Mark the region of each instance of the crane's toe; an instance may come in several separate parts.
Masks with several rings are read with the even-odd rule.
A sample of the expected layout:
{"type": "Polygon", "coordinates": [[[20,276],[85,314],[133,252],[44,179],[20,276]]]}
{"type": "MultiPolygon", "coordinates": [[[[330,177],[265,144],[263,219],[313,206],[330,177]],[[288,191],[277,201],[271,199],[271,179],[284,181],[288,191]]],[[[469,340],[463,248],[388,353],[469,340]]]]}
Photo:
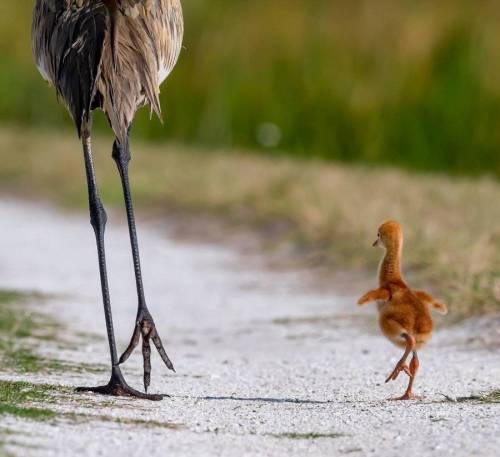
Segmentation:
{"type": "Polygon", "coordinates": [[[140,313],[137,319],[133,334],[130,342],[127,348],[119,359],[119,364],[125,363],[138,345],[142,335],[142,345],[143,365],[144,371],[143,378],[145,391],[147,392],[151,379],[151,348],[150,341],[152,340],[166,366],[171,370],[175,372],[174,367],[165,350],[162,342],[150,313],[147,310],[140,313]]]}
{"type": "Polygon", "coordinates": [[[137,323],[135,328],[130,342],[127,348],[122,355],[119,360],[119,364],[126,362],[134,350],[137,346],[139,342],[141,334],[141,328],[139,323],[137,323]]]}
{"type": "Polygon", "coordinates": [[[175,369],[164,348],[160,337],[157,332],[155,327],[154,326],[150,334],[150,335],[157,350],[162,359],[165,364],[171,371],[175,372],[175,369]]]}
{"type": "Polygon", "coordinates": [[[136,390],[129,386],[126,382],[118,366],[113,368],[110,381],[105,385],[94,387],[79,387],[75,390],[78,392],[121,397],[131,397],[148,400],[159,401],[163,399],[166,395],[152,394],[143,393],[136,390]]]}
{"type": "Polygon", "coordinates": [[[142,352],[143,356],[143,365],[144,373],[143,375],[144,387],[146,393],[150,384],[151,376],[151,349],[149,340],[150,338],[150,332],[145,335],[143,334],[142,352]]]}

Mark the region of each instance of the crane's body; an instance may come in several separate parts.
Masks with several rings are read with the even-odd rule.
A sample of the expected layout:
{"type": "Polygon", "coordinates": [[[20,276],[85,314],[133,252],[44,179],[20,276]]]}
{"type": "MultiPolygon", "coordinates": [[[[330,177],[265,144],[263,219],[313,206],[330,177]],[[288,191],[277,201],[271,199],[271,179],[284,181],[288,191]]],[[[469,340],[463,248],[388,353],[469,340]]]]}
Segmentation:
{"type": "Polygon", "coordinates": [[[123,142],[137,109],[147,103],[156,114],[160,117],[159,87],[174,68],[181,50],[183,33],[182,9],[179,0],[120,0],[61,0],[37,0],[33,21],[33,49],[37,66],[44,79],[54,86],[59,97],[65,102],[80,132],[83,123],[93,109],[100,108],[105,112],[118,139],[123,142]]]}
{"type": "Polygon", "coordinates": [[[166,79],[175,66],[181,50],[183,34],[183,18],[180,0],[37,0],[34,8],[32,30],[32,46],[36,64],[43,78],[52,85],[72,116],[82,142],[89,197],[90,218],[96,237],[101,284],[111,358],[112,372],[110,382],[104,386],[80,389],[103,394],[126,395],[156,400],[162,396],[144,394],[128,386],[123,377],[119,365],[127,360],[142,336],[142,349],[144,361],[144,384],[146,392],[150,382],[150,339],[154,343],[167,367],[174,369],[164,349],[152,317],[146,305],[128,171],[130,159],[129,134],[135,113],[142,105],[149,104],[152,111],[161,116],[159,93],[160,84],[166,79]],[[105,255],[104,236],[107,217],[97,188],[91,146],[92,112],[96,109],[103,109],[115,134],[112,156],[116,163],[121,177],[128,222],[138,297],[138,312],[132,339],[122,357],[118,359],[114,335],[105,255]]]}

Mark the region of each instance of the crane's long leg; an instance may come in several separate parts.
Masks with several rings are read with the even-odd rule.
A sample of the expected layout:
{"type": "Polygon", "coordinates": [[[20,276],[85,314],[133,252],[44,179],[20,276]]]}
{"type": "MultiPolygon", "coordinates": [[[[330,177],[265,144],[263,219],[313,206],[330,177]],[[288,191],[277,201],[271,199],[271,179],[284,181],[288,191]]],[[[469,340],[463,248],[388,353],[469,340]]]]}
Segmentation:
{"type": "Polygon", "coordinates": [[[111,378],[108,384],[104,386],[94,387],[83,387],[76,389],[79,391],[88,391],[100,394],[120,396],[131,396],[153,400],[161,400],[163,396],[157,395],[148,395],[137,391],[129,387],[124,379],[119,366],[115,341],[107,273],[105,252],[104,237],[107,216],[101,201],[98,190],[95,175],[91,147],[90,129],[86,128],[82,134],[82,139],[89,197],[90,221],[95,233],[99,263],[99,267],[104,309],[107,332],[111,359],[111,378]]]}
{"type": "Polygon", "coordinates": [[[150,340],[152,340],[158,351],[162,359],[168,368],[175,371],[173,365],[168,356],[163,346],[161,339],[157,332],[154,321],[147,307],[145,297],[142,276],[139,250],[133,205],[129,180],[129,163],[131,158],[128,137],[126,144],[122,145],[115,141],[113,148],[113,158],[117,165],[120,174],[122,185],[128,222],[130,239],[136,282],[138,301],[138,311],[134,331],[129,345],[119,360],[120,364],[125,362],[138,344],[141,336],[143,341],[142,348],[144,367],[144,386],[146,393],[150,383],[151,368],[150,357],[150,340]]]}

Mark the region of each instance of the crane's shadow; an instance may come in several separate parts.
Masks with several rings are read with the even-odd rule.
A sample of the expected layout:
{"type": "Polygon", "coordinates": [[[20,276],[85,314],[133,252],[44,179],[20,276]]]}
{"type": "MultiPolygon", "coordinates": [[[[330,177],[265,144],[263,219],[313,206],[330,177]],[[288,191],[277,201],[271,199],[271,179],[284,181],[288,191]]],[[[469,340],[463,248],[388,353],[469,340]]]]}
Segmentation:
{"type": "Polygon", "coordinates": [[[249,397],[227,396],[205,396],[203,397],[197,397],[198,400],[209,401],[224,401],[247,402],[260,402],[264,403],[291,404],[301,404],[320,405],[324,405],[328,404],[335,403],[334,401],[330,400],[320,401],[322,400],[314,400],[291,398],[258,397],[249,397]]]}

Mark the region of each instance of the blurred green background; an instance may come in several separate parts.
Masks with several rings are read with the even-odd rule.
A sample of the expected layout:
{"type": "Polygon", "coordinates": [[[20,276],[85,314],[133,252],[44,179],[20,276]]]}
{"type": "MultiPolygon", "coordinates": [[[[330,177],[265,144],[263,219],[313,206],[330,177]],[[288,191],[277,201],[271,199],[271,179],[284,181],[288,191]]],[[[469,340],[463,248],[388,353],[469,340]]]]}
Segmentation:
{"type": "MultiPolygon", "coordinates": [[[[184,0],[186,27],[185,45],[178,66],[162,90],[165,126],[158,121],[150,122],[148,110],[142,110],[135,124],[135,134],[146,139],[171,139],[205,146],[244,147],[270,154],[286,154],[373,163],[388,163],[421,170],[443,170],[454,173],[500,173],[500,10],[498,2],[483,0],[184,0]]],[[[13,3],[3,1],[0,7],[0,116],[2,123],[59,127],[71,124],[63,107],[57,103],[53,91],[45,86],[33,65],[30,47],[31,0],[13,3]]],[[[101,130],[106,127],[102,117],[97,124],[101,130]]]]}

